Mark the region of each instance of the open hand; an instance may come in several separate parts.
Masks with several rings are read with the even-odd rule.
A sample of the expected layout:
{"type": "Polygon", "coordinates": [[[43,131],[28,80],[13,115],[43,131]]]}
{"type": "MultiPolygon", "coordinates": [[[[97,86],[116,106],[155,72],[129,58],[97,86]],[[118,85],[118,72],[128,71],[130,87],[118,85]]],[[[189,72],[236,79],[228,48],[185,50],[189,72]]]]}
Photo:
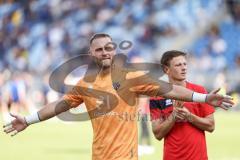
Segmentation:
{"type": "Polygon", "coordinates": [[[18,133],[24,130],[28,126],[24,118],[24,117],[10,113],[11,116],[15,118],[14,120],[13,120],[9,123],[3,126],[4,130],[4,131],[6,134],[11,133],[12,133],[11,136],[15,136],[18,133]]]}

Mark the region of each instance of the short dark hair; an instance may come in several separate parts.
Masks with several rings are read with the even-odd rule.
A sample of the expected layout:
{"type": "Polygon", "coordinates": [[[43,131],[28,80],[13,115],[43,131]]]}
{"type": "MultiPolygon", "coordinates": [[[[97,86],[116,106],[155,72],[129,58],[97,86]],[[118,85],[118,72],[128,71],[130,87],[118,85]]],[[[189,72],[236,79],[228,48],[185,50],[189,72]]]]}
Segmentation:
{"type": "Polygon", "coordinates": [[[172,50],[168,51],[164,52],[164,53],[160,61],[161,65],[164,66],[169,66],[171,60],[175,57],[182,56],[186,57],[187,55],[187,54],[181,51],[175,50],[172,50]]]}
{"type": "Polygon", "coordinates": [[[90,45],[91,45],[94,39],[106,37],[110,38],[112,40],[111,36],[105,33],[97,33],[93,35],[90,39],[90,45]]]}

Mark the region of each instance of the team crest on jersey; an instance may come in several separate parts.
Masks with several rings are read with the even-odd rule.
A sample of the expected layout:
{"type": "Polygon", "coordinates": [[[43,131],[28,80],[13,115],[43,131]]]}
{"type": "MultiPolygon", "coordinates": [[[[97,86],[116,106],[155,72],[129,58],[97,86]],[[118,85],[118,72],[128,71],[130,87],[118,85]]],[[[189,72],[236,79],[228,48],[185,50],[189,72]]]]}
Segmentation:
{"type": "Polygon", "coordinates": [[[113,84],[112,85],[115,90],[118,90],[120,87],[121,86],[119,82],[113,82],[113,84]]]}

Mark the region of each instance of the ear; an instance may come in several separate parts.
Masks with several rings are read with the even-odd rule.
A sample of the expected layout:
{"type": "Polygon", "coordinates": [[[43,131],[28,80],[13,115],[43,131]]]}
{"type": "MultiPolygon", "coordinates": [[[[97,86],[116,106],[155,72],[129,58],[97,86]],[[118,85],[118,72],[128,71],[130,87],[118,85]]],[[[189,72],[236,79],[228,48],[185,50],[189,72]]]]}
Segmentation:
{"type": "Polygon", "coordinates": [[[92,51],[91,53],[90,48],[87,53],[91,55],[92,55],[92,51]]]}
{"type": "Polygon", "coordinates": [[[89,54],[92,56],[94,56],[91,48],[89,48],[88,53],[89,54]]]}
{"type": "Polygon", "coordinates": [[[165,65],[162,67],[165,74],[168,74],[169,70],[168,66],[165,65]]]}

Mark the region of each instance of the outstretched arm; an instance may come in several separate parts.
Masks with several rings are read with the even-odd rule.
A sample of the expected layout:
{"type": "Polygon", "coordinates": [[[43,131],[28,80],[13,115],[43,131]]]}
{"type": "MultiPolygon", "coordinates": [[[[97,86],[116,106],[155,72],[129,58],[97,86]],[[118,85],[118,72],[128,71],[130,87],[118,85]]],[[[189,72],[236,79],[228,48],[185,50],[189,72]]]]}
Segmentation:
{"type": "Polygon", "coordinates": [[[59,100],[48,104],[41,109],[37,112],[31,115],[25,117],[18,115],[10,114],[13,118],[14,116],[14,120],[7,124],[3,126],[4,128],[4,132],[8,134],[8,133],[12,133],[12,136],[16,135],[17,133],[22,131],[32,124],[35,123],[49,119],[57,115],[70,109],[68,104],[62,99],[59,100]]]}
{"type": "Polygon", "coordinates": [[[193,101],[193,93],[194,93],[193,91],[188,89],[184,87],[179,86],[170,84],[168,83],[163,83],[163,85],[167,85],[167,87],[164,86],[160,86],[160,88],[158,92],[158,95],[156,96],[162,96],[166,98],[178,100],[183,101],[193,101]],[[167,90],[165,88],[172,88],[167,90]]]}
{"type": "Polygon", "coordinates": [[[156,96],[183,101],[190,101],[204,103],[208,103],[208,104],[216,107],[220,107],[226,110],[230,108],[234,104],[231,97],[227,95],[221,95],[214,93],[206,94],[194,92],[193,91],[181,86],[171,84],[161,80],[157,80],[157,81],[153,79],[148,75],[143,75],[145,76],[140,76],[138,79],[133,82],[132,82],[134,86],[129,89],[139,95],[145,95],[153,97],[156,96]]]}
{"type": "Polygon", "coordinates": [[[65,100],[61,99],[59,100],[54,102],[47,105],[40,110],[38,112],[39,120],[42,121],[49,119],[57,115],[70,109],[69,105],[67,104],[65,100]]]}
{"type": "Polygon", "coordinates": [[[177,100],[184,101],[190,101],[204,103],[208,103],[208,104],[213,106],[220,107],[226,110],[233,106],[234,105],[232,97],[227,95],[220,95],[215,93],[205,94],[194,92],[184,87],[170,84],[168,83],[163,83],[161,84],[165,86],[160,86],[157,96],[163,96],[163,97],[177,100]],[[166,93],[166,88],[168,88],[167,92],[166,93]]]}

